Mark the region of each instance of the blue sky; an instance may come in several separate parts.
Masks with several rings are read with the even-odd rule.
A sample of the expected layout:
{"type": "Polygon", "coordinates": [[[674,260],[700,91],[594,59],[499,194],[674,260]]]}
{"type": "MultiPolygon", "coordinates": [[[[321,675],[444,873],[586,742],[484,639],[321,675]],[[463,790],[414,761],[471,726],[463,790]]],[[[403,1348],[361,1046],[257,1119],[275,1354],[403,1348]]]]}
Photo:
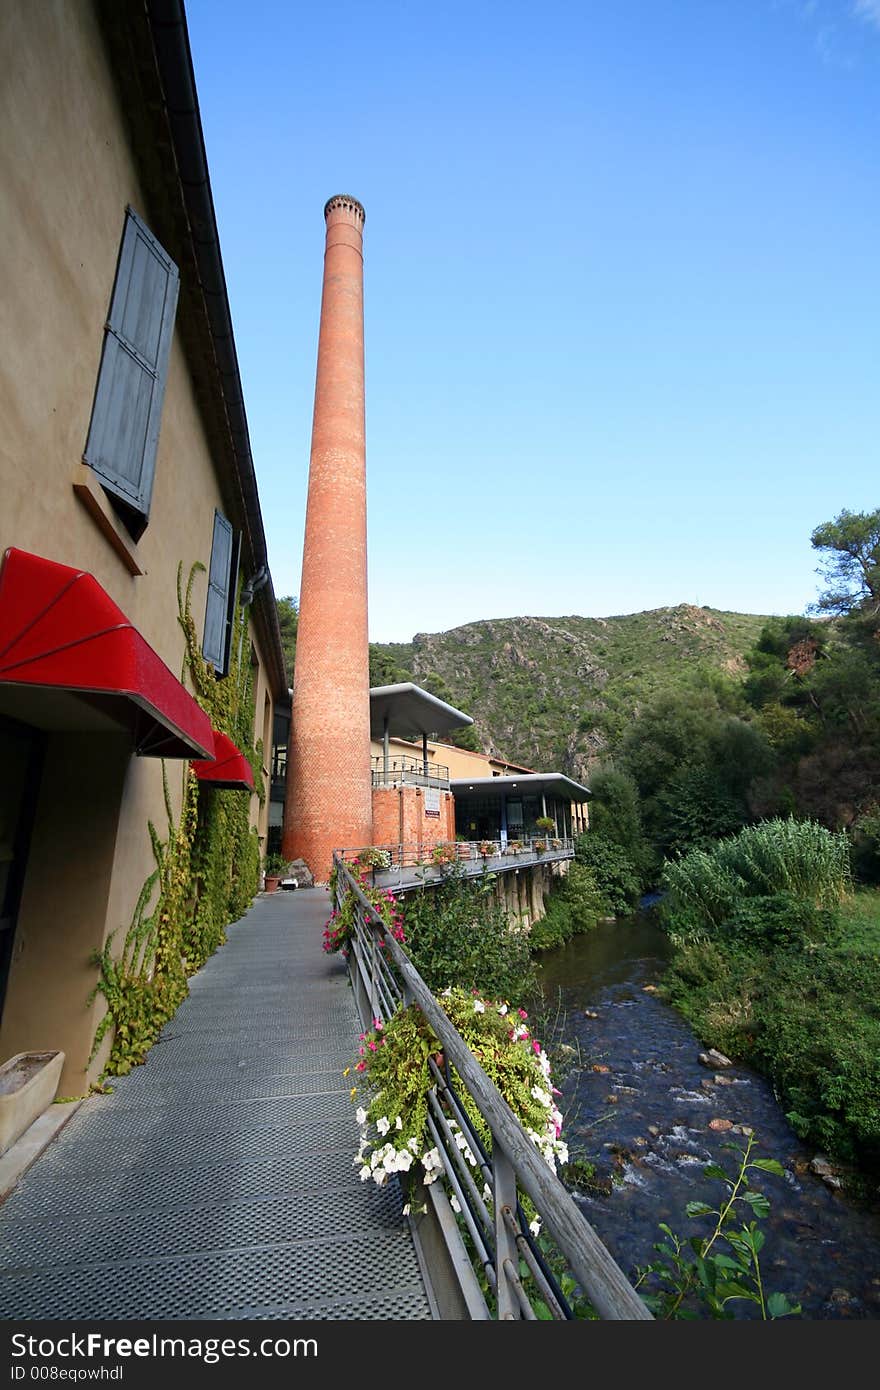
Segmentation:
{"type": "Polygon", "coordinates": [[[880,313],[880,0],[583,0],[577,3],[289,3],[186,0],[191,46],[275,590],[296,595],[300,579],[324,239],[323,202],[346,191],[364,203],[370,640],[401,641],[485,617],[622,614],[685,602],[747,612],[803,612],[820,588],[811,530],[841,511],[880,507],[880,395],[877,378],[880,313]]]}

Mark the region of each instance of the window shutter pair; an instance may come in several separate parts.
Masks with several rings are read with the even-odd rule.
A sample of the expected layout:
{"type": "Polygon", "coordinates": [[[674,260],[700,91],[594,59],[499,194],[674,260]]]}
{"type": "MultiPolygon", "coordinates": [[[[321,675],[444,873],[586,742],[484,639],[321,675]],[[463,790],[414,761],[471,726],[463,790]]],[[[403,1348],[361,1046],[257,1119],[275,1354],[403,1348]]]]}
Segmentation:
{"type": "Polygon", "coordinates": [[[208,592],[203,643],[203,654],[219,675],[226,675],[229,669],[239,563],[240,541],[235,537],[231,524],[219,511],[215,511],[212,550],[208,578],[208,592]]]}
{"type": "Polygon", "coordinates": [[[179,273],[175,264],[138,216],[128,208],[84,458],[101,479],[137,540],[148,521],[167,371],[179,286],[179,273]]]}

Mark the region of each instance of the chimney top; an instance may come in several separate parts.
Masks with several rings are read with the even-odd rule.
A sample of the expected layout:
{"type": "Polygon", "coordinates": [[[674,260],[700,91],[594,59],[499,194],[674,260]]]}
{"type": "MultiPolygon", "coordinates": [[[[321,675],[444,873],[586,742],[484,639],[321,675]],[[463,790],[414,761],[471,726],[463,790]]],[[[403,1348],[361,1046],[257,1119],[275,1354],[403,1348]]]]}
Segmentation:
{"type": "Polygon", "coordinates": [[[365,211],[361,203],[350,194],[335,195],[328,200],[324,208],[324,216],[326,220],[330,213],[336,211],[342,211],[353,215],[362,225],[365,221],[365,211]]]}

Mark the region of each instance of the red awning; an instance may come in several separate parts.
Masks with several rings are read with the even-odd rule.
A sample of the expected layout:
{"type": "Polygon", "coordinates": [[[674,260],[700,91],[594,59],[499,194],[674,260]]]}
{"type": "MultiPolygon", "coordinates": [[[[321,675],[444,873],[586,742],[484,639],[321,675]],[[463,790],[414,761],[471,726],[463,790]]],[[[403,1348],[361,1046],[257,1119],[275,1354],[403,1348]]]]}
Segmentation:
{"type": "Polygon", "coordinates": [[[210,757],[215,749],[209,717],[134,627],[91,574],[10,547],[0,574],[0,709],[43,728],[123,727],[132,733],[137,754],[173,758],[210,757]]]}
{"type": "Polygon", "coordinates": [[[226,789],[246,789],[253,792],[254,786],[252,769],[248,761],[229,737],[217,729],[213,731],[214,747],[214,760],[194,760],[191,765],[199,781],[212,787],[226,789]]]}

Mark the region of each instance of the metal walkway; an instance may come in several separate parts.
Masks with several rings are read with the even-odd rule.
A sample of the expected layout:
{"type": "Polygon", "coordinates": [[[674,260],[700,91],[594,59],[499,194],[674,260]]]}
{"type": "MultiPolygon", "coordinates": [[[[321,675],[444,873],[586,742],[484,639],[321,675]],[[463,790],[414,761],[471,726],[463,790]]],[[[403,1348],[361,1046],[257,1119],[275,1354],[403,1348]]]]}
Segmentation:
{"type": "Polygon", "coordinates": [[[113,1094],[88,1098],[0,1206],[0,1319],[430,1319],[432,1315],[396,1182],[381,1189],[359,1180],[353,1161],[359,1137],[345,1069],[352,1060],[360,1027],[343,961],[322,951],[322,929],[330,910],[326,889],[264,894],[229,932],[227,942],[190,981],[191,992],[140,1067],[115,1083],[113,1094]]]}

